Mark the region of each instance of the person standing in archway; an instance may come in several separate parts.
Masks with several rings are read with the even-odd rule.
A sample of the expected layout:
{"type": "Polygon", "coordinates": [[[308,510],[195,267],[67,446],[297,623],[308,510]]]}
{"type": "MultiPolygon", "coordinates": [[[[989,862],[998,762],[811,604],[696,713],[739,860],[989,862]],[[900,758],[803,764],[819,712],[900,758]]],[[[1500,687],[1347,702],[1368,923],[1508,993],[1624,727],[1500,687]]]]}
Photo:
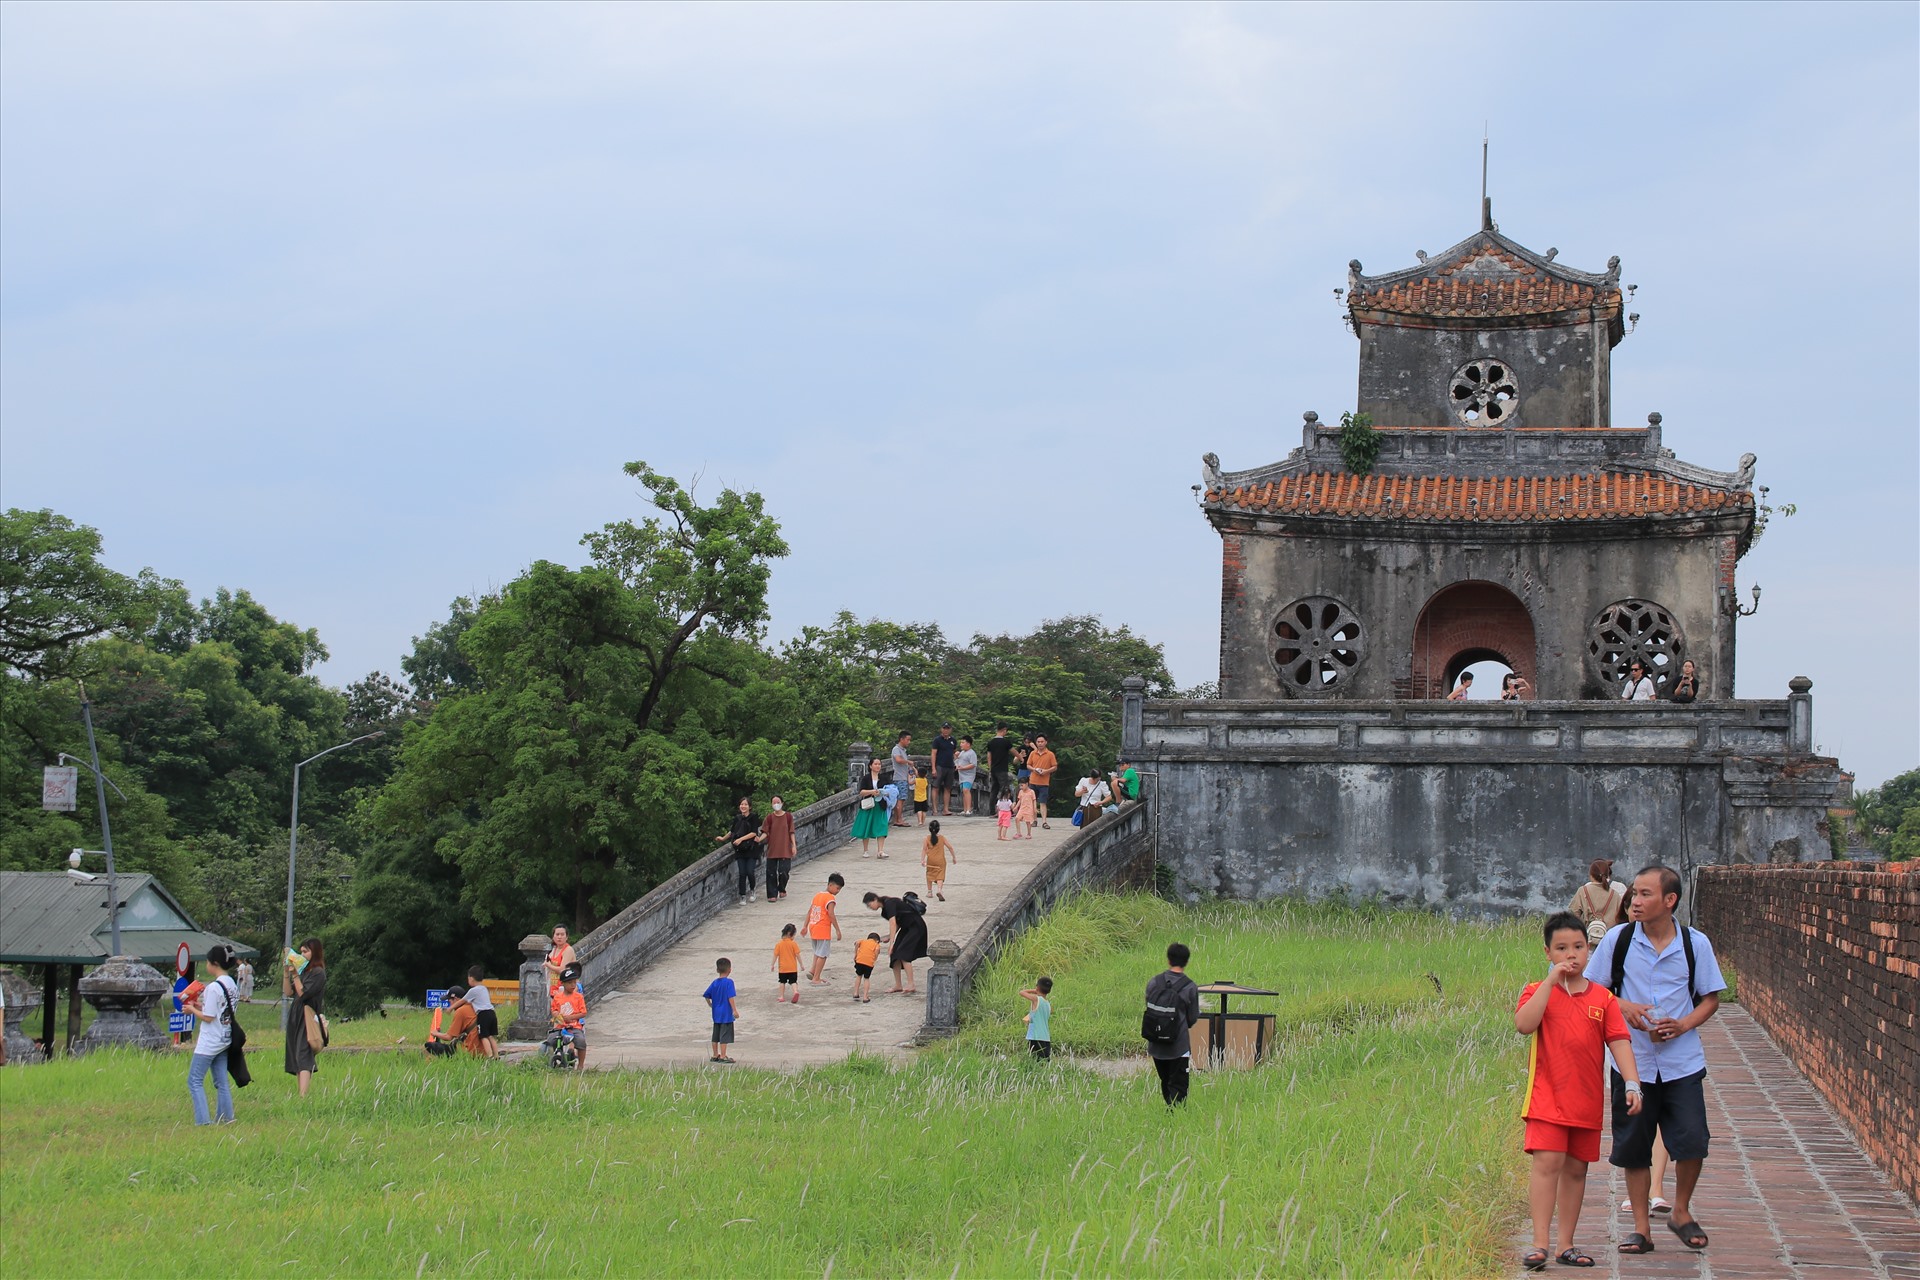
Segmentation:
{"type": "Polygon", "coordinates": [[[1447,696],[1447,700],[1456,702],[1469,700],[1474,680],[1474,674],[1470,671],[1464,671],[1459,677],[1457,687],[1447,696]]]}
{"type": "Polygon", "coordinates": [[[1657,688],[1644,663],[1640,659],[1636,659],[1630,664],[1628,678],[1623,689],[1622,700],[1641,702],[1655,701],[1657,697],[1657,688]]]}

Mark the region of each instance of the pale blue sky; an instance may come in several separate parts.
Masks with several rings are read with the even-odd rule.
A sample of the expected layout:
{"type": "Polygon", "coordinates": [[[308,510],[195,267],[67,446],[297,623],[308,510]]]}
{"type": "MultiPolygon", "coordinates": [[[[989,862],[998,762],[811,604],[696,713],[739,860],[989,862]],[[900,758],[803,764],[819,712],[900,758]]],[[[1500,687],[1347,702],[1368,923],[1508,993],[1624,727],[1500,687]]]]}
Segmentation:
{"type": "Polygon", "coordinates": [[[1776,503],[1796,503],[1740,568],[1765,601],[1740,632],[1739,693],[1774,698],[1797,673],[1815,678],[1816,740],[1870,783],[1920,762],[1920,574],[1915,6],[717,6],[9,5],[0,8],[0,504],[52,508],[102,529],[112,563],[183,577],[197,594],[241,586],[330,644],[330,681],[388,669],[455,595],[500,586],[536,557],[579,563],[581,532],[638,511],[625,461],[764,492],[795,549],[773,579],[774,637],[838,611],[937,621],[957,638],[1088,611],[1162,641],[1183,684],[1212,677],[1217,652],[1218,540],[1191,504],[1204,450],[1234,469],[1271,461],[1299,442],[1300,412],[1352,407],[1357,352],[1333,298],[1353,257],[1377,273],[1474,230],[1482,123],[1491,122],[1494,213],[1506,234],[1586,270],[1619,253],[1644,321],[1615,353],[1615,423],[1633,426],[1657,409],[1681,458],[1726,470],[1752,450],[1776,503]],[[935,548],[887,590],[859,577],[865,546],[935,548]],[[950,573],[953,550],[999,544],[1005,574],[950,573]]]}

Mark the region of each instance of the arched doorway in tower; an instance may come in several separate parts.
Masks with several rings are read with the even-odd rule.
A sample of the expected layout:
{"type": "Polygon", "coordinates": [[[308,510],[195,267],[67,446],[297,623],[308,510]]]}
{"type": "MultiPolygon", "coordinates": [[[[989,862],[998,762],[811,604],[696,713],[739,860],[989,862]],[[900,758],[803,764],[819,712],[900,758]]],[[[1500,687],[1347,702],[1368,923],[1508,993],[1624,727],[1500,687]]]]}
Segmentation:
{"type": "MultiPolygon", "coordinates": [[[[1465,581],[1443,588],[1428,601],[1414,627],[1409,696],[1416,699],[1445,699],[1461,672],[1477,664],[1497,662],[1520,675],[1532,686],[1537,686],[1535,633],[1530,614],[1520,599],[1499,585],[1484,581],[1465,581]]],[[[1476,688],[1476,696],[1487,696],[1476,688]]],[[[1490,695],[1498,697],[1497,686],[1490,695]]]]}

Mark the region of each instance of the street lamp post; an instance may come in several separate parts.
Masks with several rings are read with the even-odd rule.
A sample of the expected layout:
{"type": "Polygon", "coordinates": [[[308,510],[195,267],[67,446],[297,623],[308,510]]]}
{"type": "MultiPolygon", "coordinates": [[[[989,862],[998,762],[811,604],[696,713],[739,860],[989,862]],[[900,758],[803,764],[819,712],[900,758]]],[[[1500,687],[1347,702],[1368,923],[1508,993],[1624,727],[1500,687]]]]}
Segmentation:
{"type": "MultiPolygon", "coordinates": [[[[326,749],[295,764],[293,774],[292,807],[290,822],[289,864],[282,960],[284,965],[286,953],[292,950],[300,778],[302,768],[326,755],[383,736],[383,731],[375,731],[326,749]]],[[[283,1032],[288,1020],[289,1007],[283,993],[281,1004],[281,1020],[283,1032]]]]}
{"type": "MultiPolygon", "coordinates": [[[[119,955],[121,948],[117,917],[117,886],[105,789],[108,784],[101,771],[90,708],[91,704],[82,681],[79,689],[91,760],[90,770],[95,778],[98,809],[109,883],[111,947],[113,955],[119,955]]],[[[116,785],[113,790],[125,801],[124,795],[116,785]]],[[[57,757],[63,761],[71,758],[60,752],[57,757]]]]}

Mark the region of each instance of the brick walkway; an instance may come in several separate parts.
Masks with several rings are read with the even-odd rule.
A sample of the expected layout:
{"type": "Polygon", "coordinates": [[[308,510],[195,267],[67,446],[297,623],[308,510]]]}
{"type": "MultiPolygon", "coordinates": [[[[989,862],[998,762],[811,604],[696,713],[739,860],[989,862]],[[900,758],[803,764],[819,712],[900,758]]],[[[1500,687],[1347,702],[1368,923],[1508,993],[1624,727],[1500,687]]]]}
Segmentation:
{"type": "MultiPolygon", "coordinates": [[[[1715,1280],[1840,1280],[1844,1277],[1920,1280],[1920,1215],[1869,1160],[1819,1096],[1743,1008],[1728,1004],[1701,1030],[1709,1065],[1706,1095],[1713,1145],[1692,1207],[1712,1242],[1701,1252],[1688,1251],[1659,1214],[1653,1218],[1653,1254],[1619,1255],[1616,1246],[1632,1229],[1631,1216],[1618,1211],[1626,1193],[1621,1172],[1605,1162],[1611,1136],[1603,1144],[1602,1161],[1591,1168],[1577,1241],[1599,1264],[1590,1274],[1617,1277],[1700,1277],[1715,1280]]],[[[1523,1228],[1514,1255],[1529,1247],[1530,1232],[1523,1228]]],[[[1572,1269],[1549,1264],[1552,1275],[1580,1274],[1572,1269]]]]}

